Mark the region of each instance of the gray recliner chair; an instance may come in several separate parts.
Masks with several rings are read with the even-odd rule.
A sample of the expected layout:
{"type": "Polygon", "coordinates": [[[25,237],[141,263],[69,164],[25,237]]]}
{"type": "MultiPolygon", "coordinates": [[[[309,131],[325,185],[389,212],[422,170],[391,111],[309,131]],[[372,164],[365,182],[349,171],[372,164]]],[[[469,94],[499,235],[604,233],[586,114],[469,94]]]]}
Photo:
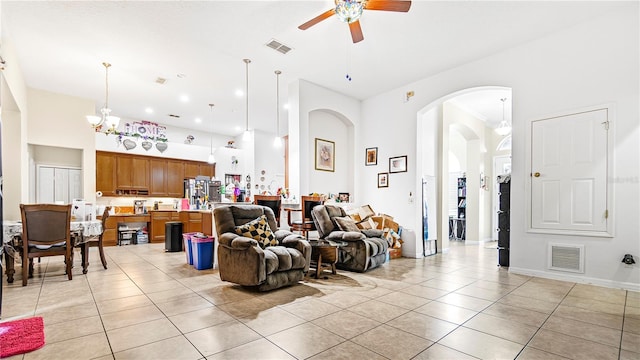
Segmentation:
{"type": "Polygon", "coordinates": [[[308,242],[298,235],[285,230],[278,230],[274,214],[270,208],[258,205],[230,205],[217,208],[213,210],[219,244],[218,249],[219,274],[222,280],[232,282],[241,285],[255,288],[261,291],[270,290],[294,284],[303,279],[305,274],[309,269],[311,257],[311,248],[308,242]],[[255,239],[239,235],[235,231],[236,227],[244,225],[251,221],[261,217],[266,216],[267,223],[280,245],[262,248],[255,239]]]}
{"type": "Polygon", "coordinates": [[[346,231],[340,230],[336,218],[344,218],[348,216],[345,211],[341,207],[329,205],[318,205],[313,208],[312,213],[312,217],[318,232],[320,238],[322,239],[347,242],[347,245],[338,247],[338,259],[336,266],[341,269],[353,271],[362,272],[369,270],[381,265],[386,262],[386,258],[388,246],[388,242],[382,238],[382,230],[373,229],[369,230],[362,230],[355,228],[350,231],[346,231]]]}

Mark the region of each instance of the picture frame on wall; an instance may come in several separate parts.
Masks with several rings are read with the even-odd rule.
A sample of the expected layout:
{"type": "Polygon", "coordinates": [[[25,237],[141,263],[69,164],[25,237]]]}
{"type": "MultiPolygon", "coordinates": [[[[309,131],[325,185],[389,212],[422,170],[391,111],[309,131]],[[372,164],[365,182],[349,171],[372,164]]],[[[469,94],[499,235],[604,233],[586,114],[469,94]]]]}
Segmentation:
{"type": "Polygon", "coordinates": [[[388,178],[389,174],[387,173],[378,173],[378,178],[377,182],[378,184],[378,188],[384,188],[389,186],[389,180],[388,178]]]}
{"type": "Polygon", "coordinates": [[[347,203],[350,202],[350,194],[348,193],[340,193],[339,192],[338,197],[339,202],[343,202],[347,203]]]}
{"type": "Polygon", "coordinates": [[[333,141],[315,138],[315,170],[334,172],[335,170],[335,144],[333,141]]]}
{"type": "Polygon", "coordinates": [[[405,155],[406,156],[401,156],[389,158],[389,173],[394,173],[407,172],[407,156],[405,155]]]}
{"type": "Polygon", "coordinates": [[[372,147],[370,148],[366,148],[365,166],[368,166],[377,165],[378,149],[377,147],[372,147]]]}

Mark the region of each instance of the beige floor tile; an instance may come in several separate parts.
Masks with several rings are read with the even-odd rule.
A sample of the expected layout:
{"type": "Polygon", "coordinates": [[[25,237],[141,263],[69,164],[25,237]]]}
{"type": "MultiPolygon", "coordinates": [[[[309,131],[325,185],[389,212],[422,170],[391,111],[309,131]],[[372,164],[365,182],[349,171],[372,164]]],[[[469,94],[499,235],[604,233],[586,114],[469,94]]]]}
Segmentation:
{"type": "Polygon", "coordinates": [[[386,357],[394,359],[410,359],[424,350],[428,347],[433,344],[433,342],[398,329],[387,325],[382,325],[351,339],[351,341],[386,357]]]}
{"type": "Polygon", "coordinates": [[[347,310],[343,310],[320,318],[313,320],[313,324],[317,325],[346,339],[352,338],[362,333],[372,329],[380,325],[381,323],[370,317],[365,317],[347,310]]]}
{"type": "Polygon", "coordinates": [[[195,294],[191,289],[184,287],[179,287],[181,288],[167,290],[146,294],[149,299],[155,303],[167,302],[181,299],[195,294]]]}
{"type": "Polygon", "coordinates": [[[42,317],[46,326],[54,324],[98,315],[98,312],[95,304],[83,304],[75,306],[67,306],[59,304],[54,306],[44,307],[38,307],[34,315],[42,317]]]}
{"type": "Polygon", "coordinates": [[[542,300],[528,297],[525,297],[513,294],[509,294],[499,300],[499,303],[503,304],[535,311],[540,312],[547,314],[551,314],[558,306],[559,303],[542,300]]]}
{"type": "Polygon", "coordinates": [[[561,304],[567,306],[571,306],[593,311],[622,316],[624,315],[624,305],[614,303],[595,300],[586,298],[571,296],[567,296],[562,302],[561,304]]]}
{"type": "Polygon", "coordinates": [[[610,328],[556,316],[551,316],[545,323],[543,326],[544,329],[550,330],[572,336],[599,343],[616,347],[619,347],[622,335],[620,330],[610,328]]]}
{"type": "Polygon", "coordinates": [[[227,322],[234,321],[234,318],[216,307],[209,307],[203,309],[172,316],[168,319],[183,333],[187,333],[227,322]]]}
{"type": "Polygon", "coordinates": [[[301,318],[296,316],[286,311],[276,307],[260,312],[256,317],[248,318],[239,318],[240,321],[258,333],[263,336],[268,336],[275,333],[301,324],[306,321],[301,318]]]}
{"type": "Polygon", "coordinates": [[[129,285],[118,288],[114,288],[102,289],[98,291],[93,291],[93,296],[96,302],[102,302],[108,300],[116,299],[134,296],[143,294],[141,290],[137,286],[133,285],[129,285]]]}
{"type": "Polygon", "coordinates": [[[422,297],[412,295],[401,292],[394,292],[380,297],[376,299],[382,302],[400,307],[405,309],[412,310],[419,307],[425,305],[431,301],[422,297]]]}
{"type": "Polygon", "coordinates": [[[44,329],[46,342],[51,343],[58,342],[84,336],[99,333],[104,333],[102,322],[99,316],[93,316],[52,324],[46,324],[44,329]]]}
{"type": "Polygon", "coordinates": [[[564,298],[571,289],[550,285],[548,287],[542,284],[534,283],[531,281],[512,291],[511,294],[529,298],[541,300],[558,303],[564,299],[564,298]]]}
{"type": "Polygon", "coordinates": [[[455,282],[446,281],[441,279],[435,278],[437,279],[431,279],[424,282],[420,284],[420,285],[438,289],[447,291],[449,292],[457,290],[467,285],[455,282]]]}
{"type": "Polygon", "coordinates": [[[410,312],[388,322],[387,325],[391,326],[434,342],[439,340],[458,327],[458,325],[429,316],[420,314],[415,312],[410,312]]]}
{"type": "Polygon", "coordinates": [[[280,308],[294,315],[305,320],[310,321],[327,315],[341,310],[341,308],[319,300],[313,299],[302,302],[286,305],[280,308]]]}
{"type": "Polygon", "coordinates": [[[464,308],[475,311],[481,311],[490,306],[493,302],[475,297],[471,296],[464,295],[456,293],[451,293],[436,299],[436,301],[464,308]]]}
{"type": "Polygon", "coordinates": [[[140,307],[102,315],[104,326],[107,331],[149,321],[160,319],[165,317],[163,313],[154,305],[150,305],[148,306],[140,307]]]}
{"type": "Polygon", "coordinates": [[[491,335],[524,345],[530,340],[538,329],[538,327],[532,326],[486,314],[481,313],[464,323],[463,326],[472,329],[491,335]]]}
{"type": "Polygon", "coordinates": [[[472,284],[457,290],[453,293],[470,296],[490,301],[496,301],[503,297],[510,292],[510,290],[490,289],[481,288],[476,286],[472,284]]]}
{"type": "Polygon", "coordinates": [[[337,360],[356,359],[379,360],[385,360],[386,358],[350,341],[346,341],[316,355],[309,358],[311,360],[337,360]]]}
{"type": "Polygon", "coordinates": [[[518,355],[517,360],[560,360],[569,359],[558,355],[554,354],[540,350],[530,347],[525,347],[525,349],[518,355]]]}
{"type": "Polygon", "coordinates": [[[433,300],[441,297],[449,293],[449,291],[435,288],[431,287],[425,286],[419,284],[404,288],[399,291],[401,292],[412,295],[421,297],[426,299],[433,300]]]}
{"type": "Polygon", "coordinates": [[[136,295],[134,296],[121,298],[97,302],[97,307],[101,315],[103,315],[115,312],[141,307],[153,305],[153,304],[146,295],[136,295]]]}
{"type": "Polygon", "coordinates": [[[405,313],[409,312],[409,310],[393,305],[388,304],[375,300],[371,300],[349,308],[347,310],[358,314],[365,317],[371,318],[382,323],[384,323],[405,313]]]}
{"type": "Polygon", "coordinates": [[[451,360],[472,360],[477,358],[463,353],[445,346],[436,343],[431,346],[412,359],[415,360],[440,360],[444,359],[451,360]]]}
{"type": "Polygon", "coordinates": [[[629,351],[622,349],[620,352],[619,360],[635,360],[640,359],[640,353],[637,353],[629,351]]]}
{"type": "Polygon", "coordinates": [[[622,336],[622,343],[621,348],[625,350],[637,353],[640,353],[640,335],[627,332],[624,332],[622,336]]]}
{"type": "Polygon", "coordinates": [[[260,339],[260,335],[235,319],[234,321],[224,323],[185,334],[186,337],[196,348],[200,352],[206,356],[212,355],[222,351],[228,350],[247,343],[260,339]]]}
{"type": "MultiPolygon", "coordinates": [[[[383,296],[392,292],[391,290],[384,288],[378,287],[374,287],[372,288],[360,289],[358,290],[350,291],[350,293],[355,294],[361,295],[371,299],[376,299],[381,296],[383,296]]],[[[405,288],[404,288],[400,290],[407,289],[405,288]]]]}
{"type": "Polygon", "coordinates": [[[43,348],[24,354],[24,360],[33,360],[72,359],[91,359],[111,354],[111,350],[105,333],[99,333],[90,335],[59,342],[49,344],[45,344],[43,348]]]}
{"type": "Polygon", "coordinates": [[[232,316],[238,318],[253,318],[257,317],[260,312],[271,309],[273,307],[268,303],[263,301],[256,298],[251,298],[251,299],[228,303],[218,305],[218,308],[226,312],[232,316]]]}
{"type": "Polygon", "coordinates": [[[109,342],[114,353],[166,339],[180,335],[178,329],[170,322],[165,318],[150,321],[107,331],[109,342]]]}
{"type": "Polygon", "coordinates": [[[201,359],[202,355],[189,343],[183,335],[178,336],[144,345],[127,350],[115,353],[115,360],[136,359],[161,359],[184,360],[194,360],[201,359]]]}
{"type": "Polygon", "coordinates": [[[264,338],[262,338],[239,346],[207,357],[207,360],[225,360],[252,359],[279,360],[296,359],[264,338]]]}
{"type": "Polygon", "coordinates": [[[612,303],[621,305],[625,305],[626,295],[626,290],[608,288],[597,286],[585,284],[576,284],[571,290],[568,295],[571,296],[612,303]]]}
{"type": "Polygon", "coordinates": [[[344,291],[334,293],[323,296],[317,297],[317,301],[318,300],[328,303],[341,308],[348,308],[367,301],[370,300],[368,297],[362,295],[349,293],[344,291]]]}
{"type": "Polygon", "coordinates": [[[460,327],[438,342],[440,344],[464,353],[483,359],[514,359],[524,346],[520,344],[477,331],[463,327],[460,327]]]}
{"type": "Polygon", "coordinates": [[[626,317],[624,318],[623,331],[628,332],[636,334],[640,334],[640,319],[638,319],[630,317],[626,317]]]}
{"type": "Polygon", "coordinates": [[[324,351],[346,340],[345,339],[311,323],[306,323],[280,332],[267,337],[268,340],[295,357],[300,359],[309,357],[324,351]]]}
{"type": "Polygon", "coordinates": [[[176,315],[182,313],[189,312],[209,307],[215,306],[207,300],[196,294],[188,295],[184,297],[165,302],[156,303],[156,306],[167,316],[171,316],[176,315]]]}
{"type": "Polygon", "coordinates": [[[221,287],[203,291],[197,293],[211,302],[216,305],[220,305],[231,302],[236,302],[251,299],[255,297],[254,295],[235,286],[226,284],[221,287]]]}
{"type": "Polygon", "coordinates": [[[477,314],[478,312],[460,307],[435,301],[413,310],[421,314],[428,315],[443,320],[460,325],[477,314]]]}
{"type": "Polygon", "coordinates": [[[640,307],[626,306],[625,309],[625,317],[629,317],[637,319],[640,319],[640,307]]]}
{"type": "Polygon", "coordinates": [[[619,351],[617,347],[609,346],[574,337],[545,329],[541,329],[534,337],[528,345],[531,347],[573,359],[591,359],[598,360],[617,359],[619,351]]]}
{"type": "Polygon", "coordinates": [[[499,303],[495,303],[482,312],[486,314],[495,316],[512,321],[514,321],[528,325],[540,327],[549,315],[535,311],[506,305],[499,303]]]}
{"type": "Polygon", "coordinates": [[[188,288],[176,280],[172,279],[171,280],[154,283],[146,283],[138,284],[139,288],[145,293],[151,293],[169,290],[185,289],[188,288]]]}
{"type": "Polygon", "coordinates": [[[565,318],[572,319],[616,329],[622,329],[623,317],[619,316],[601,313],[579,308],[561,305],[552,314],[565,318]]]}

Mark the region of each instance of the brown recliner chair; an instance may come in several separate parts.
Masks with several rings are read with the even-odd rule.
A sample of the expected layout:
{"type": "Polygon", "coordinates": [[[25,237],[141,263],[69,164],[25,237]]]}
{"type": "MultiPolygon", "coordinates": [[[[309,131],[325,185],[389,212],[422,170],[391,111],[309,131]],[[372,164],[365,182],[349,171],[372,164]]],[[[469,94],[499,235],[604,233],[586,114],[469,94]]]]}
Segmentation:
{"type": "Polygon", "coordinates": [[[261,291],[270,290],[294,284],[303,279],[305,274],[309,269],[311,257],[311,247],[306,240],[297,235],[285,230],[278,230],[273,211],[268,207],[257,205],[228,205],[213,209],[217,235],[219,240],[218,253],[219,272],[222,280],[245,286],[254,287],[261,291]],[[244,225],[251,221],[261,217],[266,216],[269,227],[274,234],[280,245],[262,248],[255,239],[238,235],[235,230],[237,226],[244,225]]]}
{"type": "Polygon", "coordinates": [[[329,205],[318,205],[313,208],[311,214],[320,238],[323,239],[337,241],[344,241],[348,245],[338,247],[338,259],[336,266],[341,269],[362,272],[372,269],[381,265],[386,262],[386,258],[388,246],[388,242],[382,238],[383,232],[377,229],[361,230],[356,227],[353,221],[351,225],[352,229],[347,229],[344,231],[339,228],[338,222],[343,222],[339,218],[350,220],[345,211],[341,207],[329,205]]]}

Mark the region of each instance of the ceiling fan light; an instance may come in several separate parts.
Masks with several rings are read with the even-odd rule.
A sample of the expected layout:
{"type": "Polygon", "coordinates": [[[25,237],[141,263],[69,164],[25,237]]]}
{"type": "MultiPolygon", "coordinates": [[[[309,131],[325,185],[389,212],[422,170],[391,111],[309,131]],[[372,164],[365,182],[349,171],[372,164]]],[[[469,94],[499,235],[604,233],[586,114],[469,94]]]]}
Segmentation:
{"type": "Polygon", "coordinates": [[[210,153],[208,157],[207,162],[209,164],[214,164],[215,162],[215,157],[213,153],[210,153]]]}
{"type": "Polygon", "coordinates": [[[115,130],[118,126],[120,121],[120,117],[114,116],[106,116],[105,121],[105,123],[109,129],[111,129],[115,130]]]}
{"type": "Polygon", "coordinates": [[[86,116],[87,120],[91,125],[93,128],[100,126],[102,123],[102,118],[98,116],[94,115],[90,115],[86,116]]]}
{"type": "Polygon", "coordinates": [[[346,23],[352,23],[356,21],[361,17],[364,7],[364,0],[335,0],[336,7],[335,12],[338,18],[342,21],[346,23]]]}

